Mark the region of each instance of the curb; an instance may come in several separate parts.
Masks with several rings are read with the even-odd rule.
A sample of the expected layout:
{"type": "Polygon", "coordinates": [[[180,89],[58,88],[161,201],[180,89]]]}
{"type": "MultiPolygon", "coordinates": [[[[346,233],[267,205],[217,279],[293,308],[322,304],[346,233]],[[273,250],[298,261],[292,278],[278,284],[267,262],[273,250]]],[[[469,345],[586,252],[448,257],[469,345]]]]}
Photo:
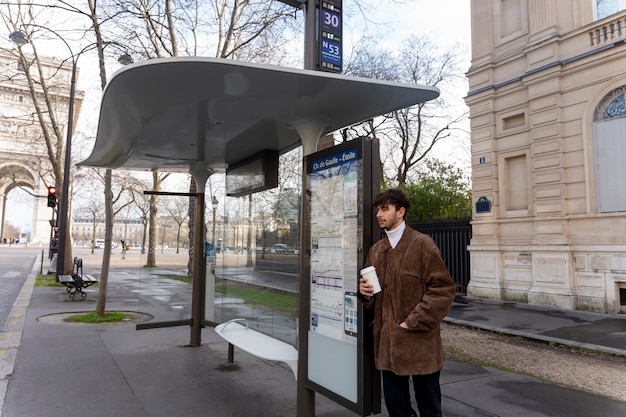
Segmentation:
{"type": "Polygon", "coordinates": [[[495,326],[491,326],[454,318],[450,317],[446,317],[443,321],[450,323],[463,326],[481,329],[503,334],[522,337],[526,339],[549,343],[554,343],[579,349],[584,349],[602,353],[610,354],[618,356],[626,356],[626,350],[613,348],[605,346],[601,346],[587,343],[582,343],[571,340],[561,339],[553,337],[547,337],[540,335],[507,328],[502,328],[495,326]]]}
{"type": "Polygon", "coordinates": [[[38,270],[36,260],[33,267],[17,297],[15,302],[0,333],[0,417],[3,409],[9,381],[13,373],[19,347],[20,347],[24,327],[38,270]]]}

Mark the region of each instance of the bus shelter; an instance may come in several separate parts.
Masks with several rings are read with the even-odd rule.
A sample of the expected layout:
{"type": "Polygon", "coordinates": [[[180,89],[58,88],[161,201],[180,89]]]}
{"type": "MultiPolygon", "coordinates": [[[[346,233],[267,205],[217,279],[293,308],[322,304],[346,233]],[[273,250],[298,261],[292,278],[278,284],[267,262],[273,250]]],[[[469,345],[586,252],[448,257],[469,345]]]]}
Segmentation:
{"type": "Polygon", "coordinates": [[[79,165],[101,168],[189,173],[197,184],[195,240],[192,245],[194,257],[190,328],[190,346],[198,346],[204,321],[206,283],[205,279],[206,269],[204,240],[205,188],[207,179],[212,175],[268,151],[283,153],[301,145],[304,157],[316,151],[319,137],[383,114],[418,104],[435,98],[440,94],[436,88],[354,77],[315,71],[246,63],[230,60],[194,57],[175,57],[149,60],[125,66],[114,74],[103,93],[96,139],[92,154],[79,165]]]}

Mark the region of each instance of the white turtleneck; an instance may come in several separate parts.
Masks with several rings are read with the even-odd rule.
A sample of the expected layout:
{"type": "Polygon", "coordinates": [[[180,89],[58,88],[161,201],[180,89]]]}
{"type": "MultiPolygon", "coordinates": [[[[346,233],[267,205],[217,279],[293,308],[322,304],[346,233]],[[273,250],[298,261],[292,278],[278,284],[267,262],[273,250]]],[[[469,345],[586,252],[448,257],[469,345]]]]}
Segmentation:
{"type": "Polygon", "coordinates": [[[389,240],[389,242],[392,248],[395,248],[401,238],[406,226],[405,222],[403,220],[402,224],[395,229],[390,231],[388,230],[385,231],[387,236],[389,240]]]}

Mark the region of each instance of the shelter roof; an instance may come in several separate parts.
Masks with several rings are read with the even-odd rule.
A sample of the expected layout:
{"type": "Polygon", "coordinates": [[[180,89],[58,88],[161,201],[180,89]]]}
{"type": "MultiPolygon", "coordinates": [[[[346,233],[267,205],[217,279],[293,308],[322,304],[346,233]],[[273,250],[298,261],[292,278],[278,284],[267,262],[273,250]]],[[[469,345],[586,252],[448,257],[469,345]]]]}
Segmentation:
{"type": "Polygon", "coordinates": [[[309,140],[370,118],[436,98],[440,94],[436,88],[354,77],[317,71],[280,67],[205,57],[175,57],[148,60],[125,66],[114,74],[103,93],[96,140],[92,154],[79,164],[98,167],[192,172],[200,168],[214,172],[264,150],[287,151],[299,145],[302,137],[309,140]]]}

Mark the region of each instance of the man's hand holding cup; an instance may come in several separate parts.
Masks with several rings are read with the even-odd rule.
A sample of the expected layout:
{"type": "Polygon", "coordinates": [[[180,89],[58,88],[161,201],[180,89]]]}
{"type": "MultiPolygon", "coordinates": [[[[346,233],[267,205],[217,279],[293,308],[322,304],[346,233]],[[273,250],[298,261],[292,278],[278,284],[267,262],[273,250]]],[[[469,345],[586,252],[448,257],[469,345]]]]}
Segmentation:
{"type": "Polygon", "coordinates": [[[362,279],[361,277],[360,281],[359,290],[364,296],[370,297],[382,290],[376,273],[375,267],[370,266],[361,270],[362,279]]]}

